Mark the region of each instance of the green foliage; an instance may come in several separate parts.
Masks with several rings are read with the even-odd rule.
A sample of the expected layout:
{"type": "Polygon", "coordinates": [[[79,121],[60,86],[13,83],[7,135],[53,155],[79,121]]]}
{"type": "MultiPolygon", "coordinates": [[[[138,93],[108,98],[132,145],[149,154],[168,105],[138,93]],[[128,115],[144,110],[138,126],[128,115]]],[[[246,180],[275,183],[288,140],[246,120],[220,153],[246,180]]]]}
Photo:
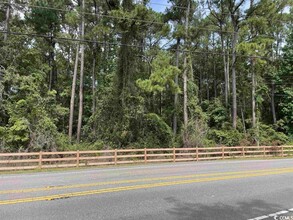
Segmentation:
{"type": "Polygon", "coordinates": [[[40,0],[42,1],[37,1],[35,4],[40,7],[35,8],[34,6],[31,10],[31,13],[27,16],[27,20],[33,24],[36,31],[43,34],[57,31],[59,27],[58,26],[60,23],[60,19],[58,13],[58,11],[56,10],[49,9],[50,7],[49,3],[53,3],[50,1],[46,1],[40,0]]]}
{"type": "Polygon", "coordinates": [[[289,136],[293,134],[293,101],[292,103],[293,97],[293,89],[291,85],[286,85],[286,82],[293,77],[293,32],[292,30],[291,34],[288,39],[287,43],[288,43],[286,47],[284,49],[284,54],[282,62],[280,71],[278,76],[277,79],[280,84],[284,84],[279,89],[281,94],[279,102],[279,106],[281,110],[281,113],[284,125],[283,128],[289,136]]]}
{"type": "Polygon", "coordinates": [[[231,146],[235,146],[240,145],[240,144],[244,137],[244,135],[237,130],[232,129],[228,130],[223,130],[211,129],[209,132],[208,137],[216,143],[220,145],[231,146]]]}
{"type": "Polygon", "coordinates": [[[266,145],[271,146],[271,145],[275,146],[276,145],[280,145],[284,144],[288,141],[288,137],[283,133],[275,131],[272,127],[261,123],[254,129],[249,129],[248,132],[248,140],[250,141],[251,145],[256,145],[256,139],[258,139],[260,145],[266,145]]]}
{"type": "Polygon", "coordinates": [[[138,140],[134,143],[132,145],[133,147],[146,148],[153,148],[168,147],[172,146],[173,140],[173,136],[171,128],[164,121],[160,116],[154,113],[151,113],[144,115],[143,122],[142,121],[143,128],[140,133],[138,140]]]}
{"type": "Polygon", "coordinates": [[[65,17],[65,21],[71,26],[75,26],[79,24],[77,22],[79,18],[79,16],[78,12],[74,11],[70,11],[72,12],[66,13],[65,17]]]}
{"type": "Polygon", "coordinates": [[[8,132],[7,138],[7,142],[12,144],[15,143],[27,143],[29,139],[29,122],[24,118],[20,118],[17,120],[11,120],[11,128],[10,126],[7,132],[8,132]]]}
{"type": "Polygon", "coordinates": [[[170,127],[163,121],[161,117],[156,114],[152,113],[150,113],[145,116],[146,121],[146,126],[145,135],[149,135],[153,136],[157,143],[157,146],[165,146],[163,145],[169,146],[172,142],[172,131],[170,127]]]}
{"type": "MultiPolygon", "coordinates": [[[[9,95],[9,99],[6,100],[4,108],[9,116],[9,120],[4,130],[2,129],[5,145],[9,146],[11,151],[23,149],[24,150],[51,150],[57,148],[55,140],[57,133],[57,128],[55,123],[66,113],[66,109],[56,103],[56,91],[44,92],[45,72],[47,70],[47,66],[43,66],[43,68],[36,63],[32,64],[28,62],[27,66],[23,65],[22,67],[22,71],[17,72],[12,68],[7,70],[4,79],[4,84],[10,84],[11,88],[11,92],[9,95]],[[35,69],[37,65],[39,69],[35,69]]],[[[32,49],[27,51],[27,55],[31,56],[32,54],[36,55],[36,50],[32,49]]],[[[24,56],[22,62],[25,63],[27,57],[24,56]]]]}
{"type": "Polygon", "coordinates": [[[208,119],[208,121],[209,127],[218,129],[225,128],[226,123],[229,121],[229,118],[227,110],[224,106],[222,102],[218,99],[214,99],[213,101],[206,101],[202,103],[203,110],[206,112],[208,119]]]}
{"type": "MultiPolygon", "coordinates": [[[[233,23],[230,10],[235,9],[235,1],[207,1],[170,0],[170,6],[162,13],[158,13],[148,5],[148,1],[120,0],[102,1],[87,1],[83,10],[80,1],[66,0],[27,0],[28,6],[24,7],[15,1],[12,8],[8,23],[6,25],[6,3],[0,10],[0,30],[10,29],[9,34],[0,33],[0,151],[79,150],[91,150],[134,147],[166,147],[186,145],[190,147],[219,145],[254,145],[258,143],[264,145],[277,145],[289,142],[293,134],[293,92],[291,83],[293,75],[293,33],[289,36],[292,13],[285,13],[288,9],[292,11],[292,2],[279,0],[251,1],[252,5],[241,4],[236,12],[242,19],[237,28],[239,36],[236,43],[236,62],[232,64],[233,23]],[[68,140],[68,109],[70,105],[73,74],[75,65],[75,55],[78,43],[85,45],[82,132],[81,142],[77,144],[68,140]],[[232,74],[231,66],[235,70],[237,90],[237,129],[231,129],[232,96],[231,79],[226,78],[232,74]],[[181,74],[187,72],[187,103],[188,125],[184,127],[183,112],[184,98],[181,91],[185,85],[181,74]],[[256,128],[252,128],[252,76],[255,76],[256,128]],[[85,41],[81,43],[80,27],[81,17],[85,22],[85,41]],[[208,14],[202,12],[198,4],[209,8],[208,14]],[[191,3],[190,13],[187,14],[187,3],[191,3]],[[187,15],[189,23],[186,29],[187,15]]],[[[75,100],[73,119],[73,135],[76,134],[77,127],[80,75],[80,62],[78,62],[75,100]]]]}
{"type": "MultiPolygon", "coordinates": [[[[184,132],[185,132],[185,136],[186,140],[184,140],[185,142],[186,147],[206,147],[213,146],[214,142],[213,141],[208,139],[208,136],[209,128],[205,118],[202,118],[198,117],[196,118],[192,118],[190,119],[188,124],[186,130],[182,129],[181,134],[182,137],[184,132]]],[[[183,146],[182,138],[180,138],[179,145],[183,146]]]]}
{"type": "Polygon", "coordinates": [[[174,80],[175,76],[179,74],[180,70],[176,67],[172,65],[171,64],[171,57],[168,53],[160,52],[156,58],[154,60],[151,66],[152,66],[152,72],[149,79],[144,80],[140,79],[137,80],[137,85],[142,89],[147,92],[156,94],[161,92],[166,91],[167,88],[171,90],[173,94],[181,92],[180,88],[175,84],[174,80]]]}
{"type": "MultiPolygon", "coordinates": [[[[68,137],[64,135],[60,134],[60,135],[57,139],[57,145],[59,146],[58,150],[63,151],[78,151],[76,150],[82,151],[86,151],[93,150],[91,151],[102,150],[108,150],[113,148],[110,146],[110,145],[98,140],[98,141],[91,143],[93,142],[84,142],[77,144],[73,144],[68,141],[68,137]]],[[[114,146],[112,147],[115,148],[114,146]]]]}

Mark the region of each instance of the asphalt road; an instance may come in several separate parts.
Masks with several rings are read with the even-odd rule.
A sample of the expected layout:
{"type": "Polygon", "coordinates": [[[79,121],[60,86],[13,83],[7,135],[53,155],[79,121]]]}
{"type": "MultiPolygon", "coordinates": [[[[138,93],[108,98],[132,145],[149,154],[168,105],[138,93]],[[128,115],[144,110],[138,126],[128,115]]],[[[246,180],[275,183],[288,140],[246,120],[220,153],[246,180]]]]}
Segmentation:
{"type": "Polygon", "coordinates": [[[60,171],[24,174],[0,174],[0,220],[27,219],[31,220],[54,219],[107,219],[111,220],[118,219],[152,219],[157,220],[164,219],[221,220],[262,219],[293,220],[293,159],[284,159],[280,160],[255,160],[173,163],[101,168],[96,168],[81,170],[60,171]]]}

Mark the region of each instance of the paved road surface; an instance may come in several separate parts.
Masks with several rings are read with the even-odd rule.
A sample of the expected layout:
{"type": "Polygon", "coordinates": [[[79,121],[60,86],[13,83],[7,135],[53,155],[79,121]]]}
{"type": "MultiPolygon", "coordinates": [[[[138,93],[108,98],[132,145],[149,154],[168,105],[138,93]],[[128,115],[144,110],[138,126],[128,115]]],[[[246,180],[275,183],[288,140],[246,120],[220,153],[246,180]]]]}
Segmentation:
{"type": "Polygon", "coordinates": [[[6,220],[21,219],[35,220],[52,219],[123,219],[127,220],[132,219],[152,219],[156,220],[165,219],[170,220],[174,219],[183,220],[191,219],[206,220],[221,220],[262,219],[293,220],[293,159],[284,159],[282,160],[262,160],[228,161],[173,163],[101,168],[96,168],[81,170],[60,171],[24,174],[0,174],[0,219],[6,220]]]}

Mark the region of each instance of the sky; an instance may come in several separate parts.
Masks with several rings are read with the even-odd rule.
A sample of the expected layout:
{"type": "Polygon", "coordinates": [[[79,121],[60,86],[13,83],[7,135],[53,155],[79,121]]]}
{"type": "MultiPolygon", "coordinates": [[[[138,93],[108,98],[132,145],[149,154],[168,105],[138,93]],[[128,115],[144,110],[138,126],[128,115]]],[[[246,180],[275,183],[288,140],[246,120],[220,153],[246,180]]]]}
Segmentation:
{"type": "Polygon", "coordinates": [[[151,0],[149,4],[150,7],[154,9],[152,10],[154,10],[158,12],[164,12],[166,8],[165,4],[166,5],[170,5],[170,3],[168,3],[168,0],[151,0]]]}

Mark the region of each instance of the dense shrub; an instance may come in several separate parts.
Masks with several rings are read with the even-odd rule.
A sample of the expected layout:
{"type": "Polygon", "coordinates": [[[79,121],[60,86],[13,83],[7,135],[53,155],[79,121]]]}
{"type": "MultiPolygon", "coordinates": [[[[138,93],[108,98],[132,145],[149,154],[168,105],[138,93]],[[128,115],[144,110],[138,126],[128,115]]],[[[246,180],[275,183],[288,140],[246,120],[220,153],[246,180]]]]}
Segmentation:
{"type": "Polygon", "coordinates": [[[220,145],[231,146],[235,146],[240,145],[240,143],[244,137],[244,135],[237,130],[232,129],[230,130],[221,130],[213,129],[209,131],[208,137],[215,142],[220,145]]]}

